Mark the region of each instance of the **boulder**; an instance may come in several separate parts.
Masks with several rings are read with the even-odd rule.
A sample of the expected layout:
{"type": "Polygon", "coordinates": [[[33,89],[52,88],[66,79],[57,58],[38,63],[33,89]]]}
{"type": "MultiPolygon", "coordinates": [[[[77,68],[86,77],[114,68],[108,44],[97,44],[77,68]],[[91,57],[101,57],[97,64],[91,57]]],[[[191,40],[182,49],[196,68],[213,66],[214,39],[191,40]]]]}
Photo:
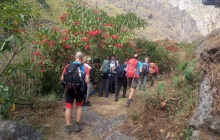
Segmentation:
{"type": "Polygon", "coordinates": [[[115,131],[107,137],[106,140],[138,140],[136,138],[130,137],[116,131],[115,131]]]}
{"type": "Polygon", "coordinates": [[[23,125],[16,122],[8,121],[1,121],[0,124],[0,140],[44,140],[44,139],[43,135],[39,132],[29,127],[23,125]]]}
{"type": "Polygon", "coordinates": [[[127,117],[127,115],[121,115],[119,116],[105,120],[101,121],[94,126],[92,130],[93,135],[94,135],[99,138],[101,139],[105,139],[103,138],[106,137],[108,133],[112,132],[114,129],[115,128],[120,125],[123,124],[124,120],[125,121],[127,117]]]}

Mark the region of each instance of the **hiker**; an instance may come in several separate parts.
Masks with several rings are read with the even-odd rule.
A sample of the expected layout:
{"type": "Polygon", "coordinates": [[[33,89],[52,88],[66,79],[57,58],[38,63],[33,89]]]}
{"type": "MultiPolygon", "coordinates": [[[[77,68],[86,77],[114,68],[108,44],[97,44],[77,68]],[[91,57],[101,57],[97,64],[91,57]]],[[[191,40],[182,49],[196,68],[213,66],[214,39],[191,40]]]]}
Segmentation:
{"type": "Polygon", "coordinates": [[[141,71],[142,73],[142,64],[138,59],[138,54],[135,54],[134,57],[127,62],[127,67],[126,71],[127,69],[128,84],[131,88],[129,95],[128,100],[126,104],[126,107],[130,107],[130,104],[133,96],[136,90],[140,77],[139,75],[141,71]]]}
{"type": "Polygon", "coordinates": [[[153,87],[154,83],[154,79],[155,80],[157,75],[159,71],[159,70],[156,64],[154,63],[150,63],[149,71],[149,75],[150,87],[153,87]]]}
{"type": "Polygon", "coordinates": [[[120,90],[122,85],[123,85],[123,93],[122,97],[125,98],[126,98],[127,82],[127,77],[126,73],[127,61],[125,61],[125,63],[120,65],[116,67],[115,71],[117,72],[117,85],[115,97],[115,100],[117,103],[118,99],[120,90]]]}
{"type": "Polygon", "coordinates": [[[116,80],[116,73],[115,69],[119,64],[119,63],[116,59],[115,55],[112,55],[110,58],[110,65],[111,77],[110,81],[109,90],[110,94],[115,94],[115,90],[116,80]]]}
{"type": "MultiPolygon", "coordinates": [[[[84,93],[84,97],[82,110],[84,111],[88,111],[89,109],[85,106],[89,106],[91,104],[88,104],[88,93],[90,89],[91,91],[91,85],[90,87],[91,83],[90,81],[87,85],[86,83],[86,91],[84,93]]],[[[90,65],[91,57],[86,55],[86,56],[83,57],[82,61],[84,64],[89,70],[90,72],[92,68],[91,65],[90,67],[91,63],[90,65]]]]}
{"type": "Polygon", "coordinates": [[[111,75],[110,72],[110,62],[109,57],[106,57],[102,64],[101,69],[100,67],[101,77],[100,91],[99,96],[102,97],[103,93],[104,88],[105,90],[105,98],[108,98],[109,96],[109,87],[111,75]]]}
{"type": "Polygon", "coordinates": [[[61,79],[65,84],[66,86],[66,108],[65,112],[66,126],[64,127],[64,131],[68,134],[72,133],[71,132],[71,126],[70,128],[71,120],[71,112],[73,105],[73,101],[76,100],[76,123],[75,128],[74,128],[76,132],[80,132],[82,130],[82,126],[80,122],[81,117],[82,113],[82,108],[84,96],[85,88],[85,84],[88,84],[90,80],[89,78],[90,72],[89,73],[89,68],[85,66],[82,62],[82,58],[83,56],[82,52],[77,52],[75,56],[75,61],[70,63],[71,64],[66,65],[62,72],[61,79]]]}
{"type": "Polygon", "coordinates": [[[147,80],[149,76],[149,69],[150,65],[149,61],[149,57],[146,57],[144,62],[141,64],[143,65],[142,72],[140,74],[140,83],[139,88],[140,90],[144,90],[146,87],[147,80]]]}
{"type": "MultiPolygon", "coordinates": [[[[97,58],[93,60],[93,65],[91,65],[90,74],[90,81],[87,85],[87,92],[84,104],[86,106],[91,106],[91,104],[89,100],[89,96],[90,96],[93,91],[94,93],[94,87],[96,86],[95,77],[95,68],[100,64],[100,60],[97,58]]],[[[90,61],[91,59],[88,60],[88,57],[87,60],[90,61]]]]}

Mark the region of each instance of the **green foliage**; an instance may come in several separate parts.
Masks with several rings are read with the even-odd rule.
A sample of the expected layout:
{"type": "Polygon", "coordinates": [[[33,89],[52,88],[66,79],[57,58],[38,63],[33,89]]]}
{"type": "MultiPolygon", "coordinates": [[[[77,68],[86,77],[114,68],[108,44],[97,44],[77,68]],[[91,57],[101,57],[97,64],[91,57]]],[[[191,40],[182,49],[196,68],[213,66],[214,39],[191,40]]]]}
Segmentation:
{"type": "Polygon", "coordinates": [[[12,92],[13,91],[10,91],[9,87],[8,87],[5,85],[1,83],[0,84],[0,121],[1,119],[5,119],[9,118],[10,112],[11,107],[14,101],[14,96],[12,92]]]}
{"type": "Polygon", "coordinates": [[[150,57],[150,62],[152,62],[156,63],[159,68],[159,72],[162,73],[169,73],[173,67],[175,63],[176,60],[173,58],[171,58],[171,52],[166,50],[166,48],[162,47],[159,46],[159,43],[146,40],[141,39],[137,39],[136,44],[139,50],[140,58],[143,61],[146,56],[150,57]]]}

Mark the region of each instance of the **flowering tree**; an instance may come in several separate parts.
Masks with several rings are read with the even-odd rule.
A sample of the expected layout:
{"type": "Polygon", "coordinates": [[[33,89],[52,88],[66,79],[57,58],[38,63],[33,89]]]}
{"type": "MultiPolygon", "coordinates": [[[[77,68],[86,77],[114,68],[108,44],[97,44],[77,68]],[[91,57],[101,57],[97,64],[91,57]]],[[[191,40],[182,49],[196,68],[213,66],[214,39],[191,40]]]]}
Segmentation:
{"type": "Polygon", "coordinates": [[[132,13],[118,15],[114,17],[111,17],[97,7],[93,9],[85,2],[77,1],[67,2],[68,9],[66,14],[59,17],[65,27],[63,28],[67,29],[62,31],[56,28],[47,28],[37,24],[39,31],[37,35],[37,39],[34,43],[37,48],[33,58],[37,67],[37,68],[41,68],[40,72],[44,72],[50,70],[56,71],[60,74],[62,68],[66,64],[73,60],[74,55],[76,51],[81,51],[85,54],[95,57],[102,58],[112,54],[116,54],[120,58],[122,58],[129,54],[133,53],[137,50],[135,46],[136,45],[132,45],[133,33],[133,29],[138,28],[143,28],[146,24],[144,21],[132,13]]]}

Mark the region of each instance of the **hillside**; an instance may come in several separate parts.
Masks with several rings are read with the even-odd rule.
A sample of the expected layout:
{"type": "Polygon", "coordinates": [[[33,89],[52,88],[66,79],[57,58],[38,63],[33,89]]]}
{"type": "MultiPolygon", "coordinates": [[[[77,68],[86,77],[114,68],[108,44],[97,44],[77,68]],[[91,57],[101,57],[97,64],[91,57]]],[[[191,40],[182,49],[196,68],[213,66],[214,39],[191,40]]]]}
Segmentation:
{"type": "MultiPolygon", "coordinates": [[[[199,38],[203,35],[210,33],[214,29],[219,28],[220,24],[217,20],[218,20],[220,15],[219,13],[220,11],[212,6],[204,6],[197,0],[192,1],[188,0],[153,0],[155,1],[147,0],[89,0],[88,4],[93,5],[97,4],[99,8],[105,10],[108,14],[113,16],[117,14],[122,14],[128,12],[133,12],[137,14],[141,18],[145,19],[148,25],[145,29],[140,31],[136,31],[139,37],[146,38],[154,40],[169,38],[176,41],[184,41],[191,42],[199,38]]],[[[42,14],[43,22],[52,26],[59,26],[59,16],[66,12],[64,0],[48,0],[39,2],[39,0],[31,0],[41,7],[40,13],[42,14]]]]}

